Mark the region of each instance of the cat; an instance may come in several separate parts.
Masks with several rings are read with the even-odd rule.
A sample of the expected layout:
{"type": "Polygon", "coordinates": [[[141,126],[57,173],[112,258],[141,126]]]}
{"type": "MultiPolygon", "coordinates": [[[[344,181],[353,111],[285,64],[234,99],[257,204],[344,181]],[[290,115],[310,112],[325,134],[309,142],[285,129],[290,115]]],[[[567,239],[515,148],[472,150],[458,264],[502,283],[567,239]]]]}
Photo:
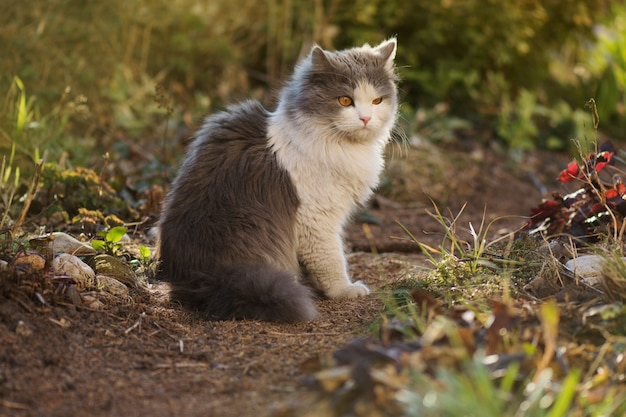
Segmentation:
{"type": "Polygon", "coordinates": [[[316,291],[331,299],[348,299],[367,295],[370,291],[364,283],[350,281],[344,252],[343,229],[354,210],[371,196],[384,166],[384,148],[390,139],[397,117],[397,73],[394,65],[397,43],[394,37],[373,48],[369,45],[333,52],[314,46],[311,51],[296,67],[292,76],[279,93],[277,107],[269,112],[257,101],[246,101],[207,118],[195,136],[166,200],[159,224],[158,256],[159,260],[158,278],[169,281],[171,299],[211,320],[249,319],[289,323],[313,320],[319,316],[314,302],[316,291]]]}

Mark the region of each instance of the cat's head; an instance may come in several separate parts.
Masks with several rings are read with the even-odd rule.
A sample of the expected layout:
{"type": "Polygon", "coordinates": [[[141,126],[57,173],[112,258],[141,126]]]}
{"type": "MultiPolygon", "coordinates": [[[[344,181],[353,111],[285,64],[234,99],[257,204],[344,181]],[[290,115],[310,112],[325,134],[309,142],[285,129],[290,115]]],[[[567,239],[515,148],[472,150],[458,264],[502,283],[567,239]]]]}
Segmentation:
{"type": "Polygon", "coordinates": [[[311,120],[333,137],[356,142],[367,142],[377,140],[387,140],[395,122],[397,110],[397,90],[396,83],[398,79],[395,69],[396,39],[390,39],[373,48],[369,45],[335,52],[326,51],[318,46],[314,47],[310,53],[297,67],[291,80],[285,89],[281,99],[286,101],[284,109],[293,118],[311,120]]]}

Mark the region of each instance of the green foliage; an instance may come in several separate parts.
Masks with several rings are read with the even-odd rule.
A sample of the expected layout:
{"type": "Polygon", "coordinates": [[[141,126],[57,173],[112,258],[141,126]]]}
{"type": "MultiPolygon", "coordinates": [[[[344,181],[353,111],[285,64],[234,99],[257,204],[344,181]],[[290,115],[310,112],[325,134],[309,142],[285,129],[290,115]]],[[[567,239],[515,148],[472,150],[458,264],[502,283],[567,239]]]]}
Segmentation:
{"type": "Polygon", "coordinates": [[[597,28],[596,46],[588,52],[586,57],[588,64],[586,68],[587,72],[582,74],[591,85],[595,85],[596,89],[594,93],[599,113],[608,126],[615,126],[621,133],[626,125],[624,118],[626,111],[626,6],[621,2],[616,2],[610,6],[612,18],[603,25],[597,28]]]}
{"type": "Polygon", "coordinates": [[[98,232],[97,235],[104,239],[96,239],[92,240],[92,246],[95,250],[99,251],[103,251],[108,254],[114,256],[119,256],[122,251],[122,245],[119,243],[127,231],[126,227],[121,226],[117,226],[112,228],[107,231],[98,232]]]}
{"type": "MultiPolygon", "coordinates": [[[[26,6],[16,3],[6,5],[1,22],[5,28],[5,41],[16,44],[16,48],[5,49],[0,86],[7,85],[6,74],[19,76],[46,103],[53,103],[59,92],[68,87],[86,96],[97,114],[110,114],[110,109],[124,97],[123,86],[129,83],[144,84],[151,79],[157,81],[167,78],[169,88],[186,101],[192,100],[195,91],[204,91],[212,96],[226,100],[233,94],[246,92],[248,85],[242,66],[263,61],[256,51],[262,52],[266,36],[262,36],[263,24],[249,24],[255,21],[263,22],[267,15],[266,5],[240,1],[218,1],[204,6],[190,0],[127,1],[119,0],[85,3],[75,0],[51,0],[26,6]]],[[[139,97],[131,96],[129,100],[134,101],[139,97]]]]}
{"type": "Polygon", "coordinates": [[[8,162],[6,156],[3,156],[0,167],[0,195],[2,206],[2,215],[0,218],[0,230],[3,229],[9,218],[10,212],[16,192],[20,184],[20,170],[19,166],[15,167],[13,165],[13,161],[15,154],[15,145],[12,145],[9,157],[8,162]]]}
{"type": "Polygon", "coordinates": [[[507,416],[530,417],[560,417],[569,416],[580,377],[580,371],[574,370],[567,375],[561,384],[556,387],[551,369],[546,369],[521,383],[523,389],[517,388],[515,382],[519,375],[519,366],[515,362],[507,368],[499,380],[492,379],[489,370],[480,358],[467,363],[463,373],[445,371],[439,372],[437,385],[432,383],[429,378],[418,378],[416,382],[417,386],[415,390],[405,394],[403,400],[409,404],[408,416],[434,416],[461,417],[471,415],[479,415],[483,417],[500,417],[507,416]]]}
{"type": "Polygon", "coordinates": [[[502,104],[501,110],[496,122],[496,132],[507,144],[510,148],[528,150],[534,148],[535,140],[538,135],[538,129],[533,119],[537,107],[536,96],[527,90],[522,90],[515,103],[513,103],[506,97],[502,104]]]}
{"type": "Polygon", "coordinates": [[[484,111],[495,111],[501,98],[507,94],[515,94],[520,87],[530,89],[540,86],[548,77],[549,64],[555,53],[575,33],[582,38],[590,37],[593,26],[606,10],[607,1],[582,0],[565,2],[478,0],[463,0],[398,2],[362,0],[353,2],[353,7],[345,9],[339,20],[345,30],[338,36],[344,43],[377,40],[385,34],[397,34],[400,40],[399,53],[404,64],[402,72],[409,102],[418,100],[422,103],[433,105],[441,101],[449,102],[455,110],[477,107],[484,111]]]}
{"type": "Polygon", "coordinates": [[[447,219],[434,203],[434,213],[429,213],[441,226],[445,234],[439,248],[432,248],[421,243],[408,229],[400,225],[411,240],[419,246],[424,254],[428,257],[434,268],[420,280],[419,287],[424,289],[436,296],[441,297],[446,305],[462,305],[471,301],[480,306],[493,297],[502,294],[504,287],[507,292],[510,272],[506,269],[517,262],[507,259],[507,251],[496,256],[488,249],[508,236],[487,243],[487,236],[491,227],[497,219],[488,224],[482,221],[477,232],[470,222],[468,233],[470,240],[463,238],[457,223],[463,209],[451,219],[447,219]]]}
{"type": "Polygon", "coordinates": [[[143,245],[140,245],[139,250],[139,256],[140,254],[139,260],[141,264],[145,266],[149,263],[151,255],[151,252],[149,248],[143,245]]]}
{"type": "Polygon", "coordinates": [[[41,103],[35,95],[28,95],[24,84],[20,78],[15,76],[7,89],[3,104],[0,110],[0,153],[5,153],[14,148],[14,162],[16,166],[21,166],[27,175],[31,173],[32,165],[41,158],[47,158],[53,160],[61,160],[69,155],[77,162],[84,162],[91,150],[92,142],[86,139],[80,140],[68,132],[72,120],[81,120],[89,116],[89,109],[86,103],[86,97],[80,96],[70,100],[70,89],[66,88],[60,92],[60,98],[54,103],[41,103]]]}
{"type": "Polygon", "coordinates": [[[577,140],[581,141],[595,137],[593,126],[592,115],[581,108],[574,109],[563,100],[559,100],[548,106],[542,104],[536,94],[523,88],[514,101],[507,96],[503,97],[499,114],[494,123],[494,128],[497,135],[509,149],[530,150],[541,148],[555,150],[566,150],[574,151],[575,147],[572,141],[577,140]]]}
{"type": "MultiPolygon", "coordinates": [[[[19,134],[29,133],[26,149],[18,149],[18,155],[48,152],[47,160],[55,160],[67,151],[71,161],[86,162],[95,144],[99,155],[112,150],[114,143],[129,132],[137,145],[150,145],[162,130],[163,120],[154,101],[154,86],[158,84],[173,97],[172,117],[165,124],[192,124],[202,113],[251,94],[264,99],[315,41],[328,48],[342,48],[365,42],[374,43],[396,34],[399,39],[398,61],[402,77],[403,102],[413,109],[433,108],[443,102],[455,122],[494,122],[506,146],[528,149],[539,146],[562,149],[576,131],[561,104],[566,103],[572,116],[584,100],[595,94],[602,116],[615,122],[624,94],[624,7],[611,0],[572,0],[568,2],[475,0],[418,1],[408,2],[381,0],[339,0],[314,2],[219,0],[203,4],[188,0],[80,2],[76,0],[53,0],[28,4],[9,1],[0,17],[3,40],[14,47],[1,49],[0,91],[10,91],[20,119],[0,117],[12,121],[19,134]],[[593,40],[593,25],[607,29],[599,35],[584,82],[575,77],[589,40],[593,40]],[[558,106],[564,120],[546,119],[542,111],[558,106]],[[565,63],[557,70],[570,76],[555,76],[555,62],[565,63]],[[561,128],[571,128],[563,132],[553,128],[555,123],[561,128]],[[26,88],[36,95],[25,96],[26,88]]],[[[5,138],[0,138],[0,148],[11,149],[5,138]]]]}

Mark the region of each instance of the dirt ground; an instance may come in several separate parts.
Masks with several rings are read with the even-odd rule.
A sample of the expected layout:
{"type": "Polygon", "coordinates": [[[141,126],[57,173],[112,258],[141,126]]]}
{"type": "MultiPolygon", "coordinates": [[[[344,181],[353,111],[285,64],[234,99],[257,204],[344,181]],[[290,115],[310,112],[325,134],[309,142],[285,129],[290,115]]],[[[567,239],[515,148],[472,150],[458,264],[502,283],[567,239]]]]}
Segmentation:
{"type": "MultiPolygon", "coordinates": [[[[436,158],[439,175],[417,173],[413,184],[402,183],[404,194],[387,193],[386,197],[377,196],[366,214],[376,222],[365,227],[358,220],[349,225],[346,235],[352,276],[370,285],[374,293],[364,299],[345,301],[319,300],[320,320],[294,325],[282,325],[249,321],[209,322],[200,320],[169,301],[163,284],[155,283],[147,291],[133,291],[129,300],[108,303],[99,311],[64,303],[43,303],[13,282],[0,282],[0,416],[155,416],[272,416],[285,401],[295,401],[306,389],[301,383],[304,377],[327,359],[332,352],[355,338],[370,335],[383,306],[379,296],[412,265],[428,265],[397,223],[401,223],[423,242],[435,246],[441,242],[441,228],[425,211],[433,208],[425,193],[454,214],[467,202],[460,224],[466,227],[469,221],[478,227],[485,211],[487,222],[499,216],[529,215],[529,209],[541,201],[540,183],[551,190],[552,182],[568,157],[547,155],[531,158],[509,167],[497,153],[478,149],[456,152],[454,158],[444,157],[450,152],[419,149],[392,160],[389,169],[407,172],[436,158]]],[[[492,234],[519,227],[525,220],[509,216],[492,228],[492,234]]]]}

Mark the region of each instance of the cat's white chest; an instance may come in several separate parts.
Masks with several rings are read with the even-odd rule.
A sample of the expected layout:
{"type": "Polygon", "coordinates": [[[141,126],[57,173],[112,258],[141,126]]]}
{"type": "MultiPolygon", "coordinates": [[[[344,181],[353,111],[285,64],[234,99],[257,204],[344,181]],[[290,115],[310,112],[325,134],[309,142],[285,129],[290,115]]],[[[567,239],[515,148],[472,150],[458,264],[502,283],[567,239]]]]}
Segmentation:
{"type": "Polygon", "coordinates": [[[305,130],[292,131],[279,127],[270,125],[269,134],[269,141],[275,152],[281,166],[288,171],[300,198],[302,209],[315,211],[339,219],[346,217],[359,204],[364,203],[378,183],[379,177],[384,165],[383,151],[386,138],[368,143],[353,143],[324,138],[319,136],[321,132],[315,132],[315,127],[305,130]]]}

